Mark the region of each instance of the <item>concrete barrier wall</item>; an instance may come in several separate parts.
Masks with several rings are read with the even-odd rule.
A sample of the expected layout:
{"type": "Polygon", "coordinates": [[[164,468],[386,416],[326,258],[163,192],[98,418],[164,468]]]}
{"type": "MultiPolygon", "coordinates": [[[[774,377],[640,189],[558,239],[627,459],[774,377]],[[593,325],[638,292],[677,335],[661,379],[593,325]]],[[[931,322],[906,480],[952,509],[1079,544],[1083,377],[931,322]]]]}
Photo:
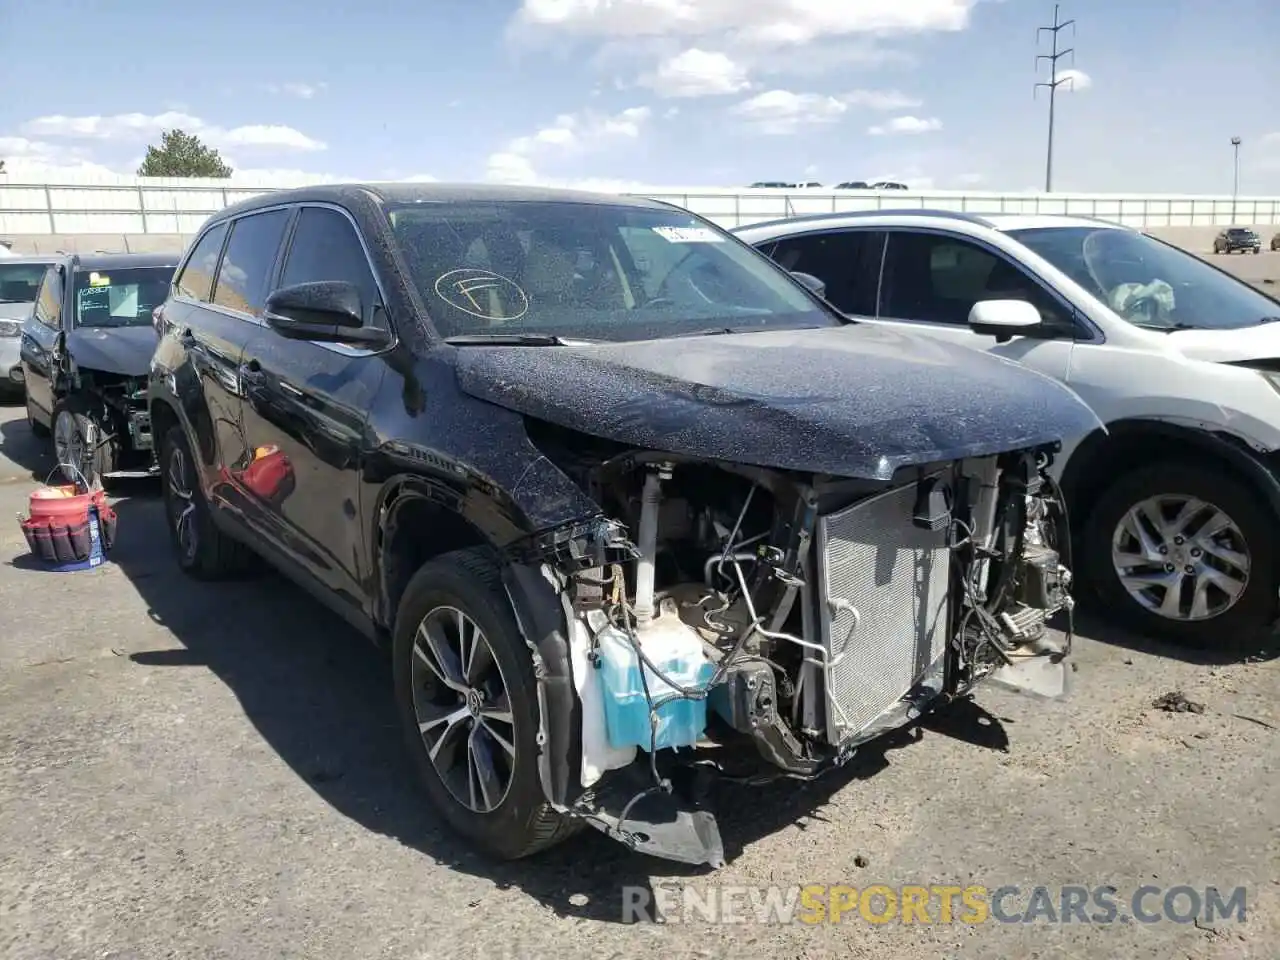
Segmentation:
{"type": "MultiPolygon", "coordinates": [[[[12,237],[11,249],[16,253],[33,254],[87,252],[180,252],[185,249],[194,234],[155,233],[145,234],[117,234],[41,234],[12,237]]],[[[1147,232],[1193,253],[1208,253],[1212,251],[1212,242],[1219,228],[1211,227],[1148,227],[1147,232]]],[[[1262,238],[1265,251],[1272,236],[1280,232],[1280,226],[1258,224],[1254,226],[1262,238]]]]}

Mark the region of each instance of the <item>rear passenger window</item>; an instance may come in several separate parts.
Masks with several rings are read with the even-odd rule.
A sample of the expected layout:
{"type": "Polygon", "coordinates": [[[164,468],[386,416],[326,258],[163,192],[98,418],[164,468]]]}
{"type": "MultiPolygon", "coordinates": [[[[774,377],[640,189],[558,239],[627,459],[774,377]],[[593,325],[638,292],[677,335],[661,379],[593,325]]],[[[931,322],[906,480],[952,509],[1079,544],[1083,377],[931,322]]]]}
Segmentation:
{"type": "Polygon", "coordinates": [[[222,223],[212,228],[200,238],[185,266],[174,283],[175,290],[180,295],[204,302],[210,299],[218,259],[226,232],[226,224],[222,223]]]}
{"type": "Polygon", "coordinates": [[[377,286],[366,255],[354,227],[344,215],[333,209],[318,207],[304,207],[300,212],[281,280],[281,286],[318,281],[348,281],[360,289],[366,324],[372,322],[374,308],[379,299],[377,286]]]}
{"type": "Polygon", "coordinates": [[[233,222],[230,238],[218,274],[212,302],[220,306],[251,314],[259,314],[265,301],[267,283],[273,271],[280,244],[289,216],[289,210],[280,209],[264,213],[248,215],[233,222]]]}
{"type": "Polygon", "coordinates": [[[773,260],[789,271],[806,273],[823,281],[826,286],[826,299],[845,314],[875,317],[882,256],[885,242],[885,232],[846,230],[796,236],[780,239],[769,254],[773,260]]]}

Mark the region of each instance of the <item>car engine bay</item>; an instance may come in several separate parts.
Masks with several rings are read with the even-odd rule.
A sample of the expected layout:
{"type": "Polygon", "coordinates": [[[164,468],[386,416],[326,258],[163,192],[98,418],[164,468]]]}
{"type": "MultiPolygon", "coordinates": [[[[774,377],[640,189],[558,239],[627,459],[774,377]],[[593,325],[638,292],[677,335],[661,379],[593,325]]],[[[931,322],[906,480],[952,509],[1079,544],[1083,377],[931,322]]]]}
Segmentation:
{"type": "Polygon", "coordinates": [[[1067,520],[1060,492],[1047,473],[1056,445],[908,468],[887,482],[810,475],[637,450],[530,419],[525,422],[535,445],[599,504],[610,522],[561,547],[559,576],[568,605],[574,683],[581,706],[581,795],[570,812],[643,852],[693,863],[724,862],[715,820],[702,801],[717,778],[760,784],[776,778],[812,779],[845,764],[862,744],[911,722],[989,679],[1033,695],[1055,697],[1064,693],[1072,626],[1057,640],[1047,621],[1073,607],[1067,520]],[[600,544],[612,536],[608,561],[600,544]]]}

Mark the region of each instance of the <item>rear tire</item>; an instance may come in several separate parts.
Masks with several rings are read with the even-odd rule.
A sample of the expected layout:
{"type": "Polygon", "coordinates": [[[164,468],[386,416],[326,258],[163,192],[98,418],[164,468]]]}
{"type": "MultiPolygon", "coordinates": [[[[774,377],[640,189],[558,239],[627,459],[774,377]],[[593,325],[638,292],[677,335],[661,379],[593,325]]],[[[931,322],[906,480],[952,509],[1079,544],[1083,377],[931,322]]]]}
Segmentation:
{"type": "Polygon", "coordinates": [[[538,771],[538,697],[531,656],[514,618],[497,563],[484,549],[467,549],[447,554],[425,564],[409,582],[399,605],[393,636],[393,664],[395,696],[405,738],[417,774],[434,807],[453,830],[492,857],[507,861],[526,857],[555,845],[575,831],[577,824],[559,814],[546,799],[538,771]],[[468,645],[457,628],[461,618],[471,639],[468,645]],[[476,667],[465,677],[460,664],[470,661],[476,667]],[[478,657],[467,657],[463,649],[482,651],[478,657]]]}
{"type": "Polygon", "coordinates": [[[199,482],[197,466],[182,428],[176,425],[168,429],[161,440],[158,459],[168,531],[180,569],[194,578],[204,580],[228,579],[244,573],[253,566],[254,555],[246,546],[226,535],[216,526],[199,482]]]}
{"type": "Polygon", "coordinates": [[[1136,631],[1184,646],[1199,648],[1230,648],[1254,642],[1270,629],[1276,616],[1276,525],[1262,498],[1245,484],[1213,466],[1171,460],[1122,474],[1100,497],[1083,528],[1081,566],[1106,613],[1136,631]],[[1147,502],[1146,516],[1161,519],[1166,531],[1161,535],[1152,523],[1143,523],[1148,545],[1144,548],[1134,536],[1136,517],[1130,512],[1147,502]],[[1172,515],[1192,500],[1206,505],[1202,513],[1189,512],[1180,526],[1172,515]],[[1163,614],[1159,608],[1170,592],[1160,581],[1174,585],[1179,607],[1163,614]],[[1117,566],[1126,569],[1140,600],[1124,584],[1117,566]],[[1208,533],[1211,524],[1224,527],[1216,536],[1208,533]],[[1143,554],[1144,562],[1120,563],[1143,554]],[[1203,606],[1193,603],[1203,596],[1203,606]]]}

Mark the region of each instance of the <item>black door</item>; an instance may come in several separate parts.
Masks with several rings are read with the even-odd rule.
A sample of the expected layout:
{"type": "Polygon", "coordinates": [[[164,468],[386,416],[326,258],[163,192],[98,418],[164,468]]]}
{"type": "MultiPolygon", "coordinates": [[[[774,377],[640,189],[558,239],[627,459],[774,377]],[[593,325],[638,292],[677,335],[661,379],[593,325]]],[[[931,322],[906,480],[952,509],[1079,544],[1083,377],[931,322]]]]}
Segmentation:
{"type": "MultiPolygon", "coordinates": [[[[366,419],[386,368],[378,352],[344,345],[287,339],[266,326],[246,346],[242,366],[245,397],[244,421],[252,462],[245,471],[243,484],[255,501],[269,535],[330,597],[357,610],[364,607],[364,538],[360,529],[359,482],[366,419]]],[[[387,321],[374,273],[353,221],[337,208],[316,205],[301,208],[280,274],[279,286],[319,280],[351,281],[360,290],[366,323],[386,327],[387,321]]]]}
{"type": "Polygon", "coordinates": [[[281,208],[238,218],[229,225],[217,224],[201,237],[175,283],[174,295],[163,307],[163,321],[167,332],[161,350],[178,350],[183,356],[165,363],[176,379],[174,394],[182,399],[186,418],[191,427],[204,485],[216,507],[228,508],[244,520],[244,498],[237,485],[235,472],[249,460],[241,417],[242,386],[238,374],[244,345],[259,328],[262,307],[291,211],[281,208]]]}
{"type": "Polygon", "coordinates": [[[21,339],[20,352],[24,375],[28,415],[39,423],[49,426],[54,405],[54,383],[61,350],[63,329],[62,308],[65,301],[64,272],[59,266],[50,266],[46,272],[41,284],[32,316],[24,325],[21,339]]]}

